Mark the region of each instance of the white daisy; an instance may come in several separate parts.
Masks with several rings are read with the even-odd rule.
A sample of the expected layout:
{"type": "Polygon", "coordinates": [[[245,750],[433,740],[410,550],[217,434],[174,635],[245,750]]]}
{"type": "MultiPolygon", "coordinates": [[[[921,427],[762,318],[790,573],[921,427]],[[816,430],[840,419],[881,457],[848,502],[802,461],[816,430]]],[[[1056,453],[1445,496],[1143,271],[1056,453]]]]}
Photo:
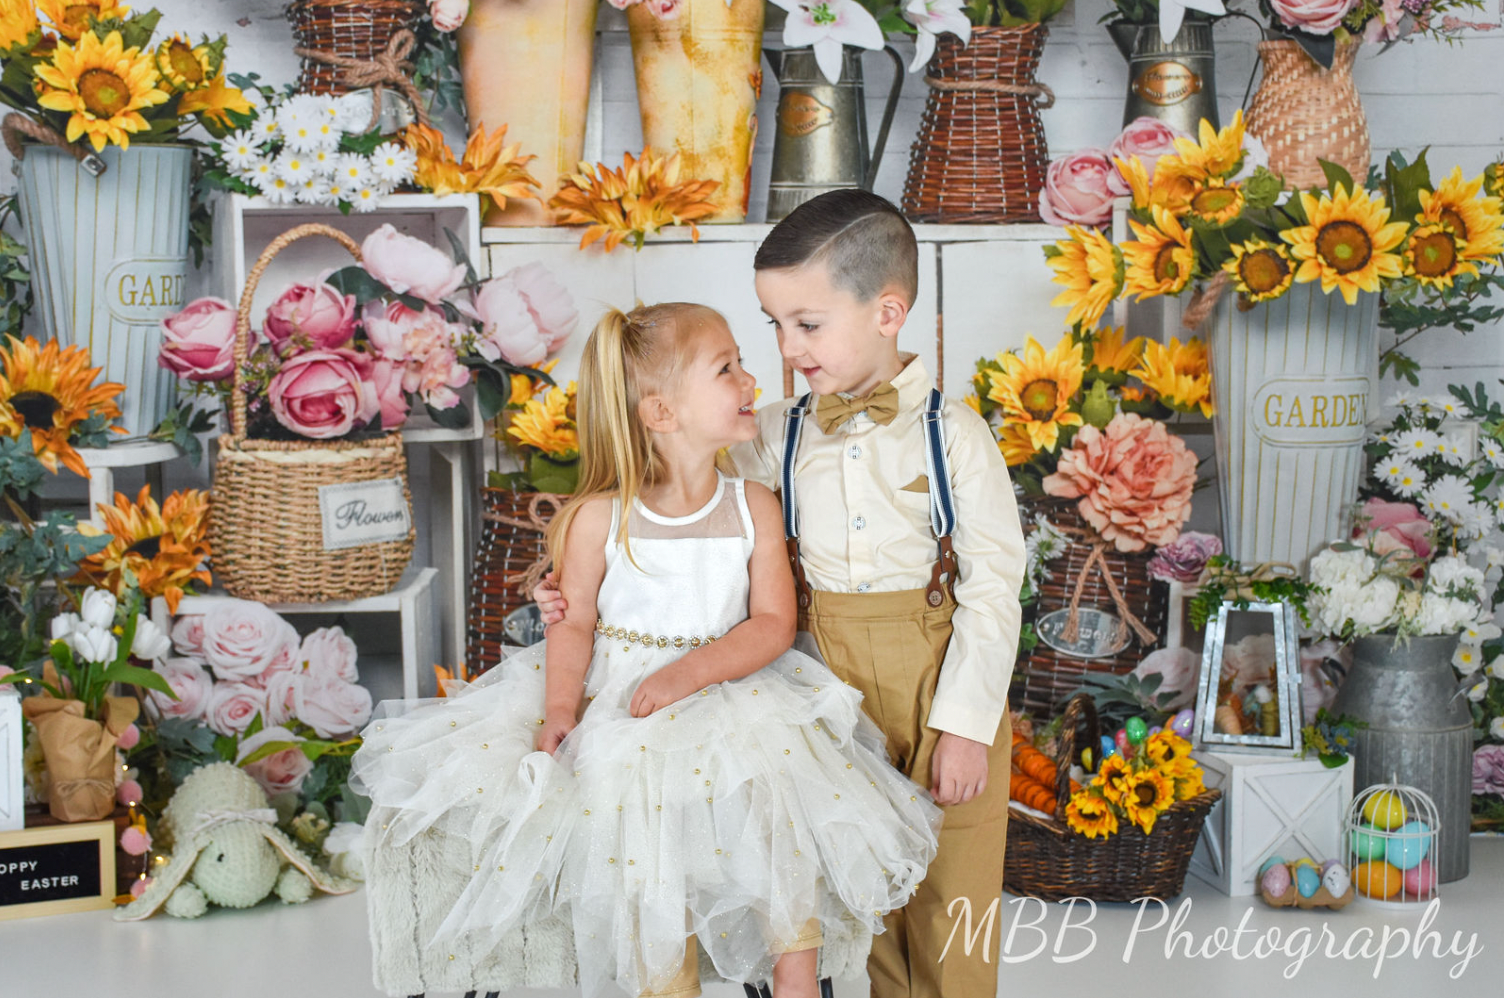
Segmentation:
{"type": "Polygon", "coordinates": [[[249,163],[246,167],[239,171],[239,176],[244,180],[260,188],[276,173],[273,162],[270,158],[258,157],[249,163]]]}
{"type": "Polygon", "coordinates": [[[381,181],[395,185],[406,181],[411,178],[416,166],[416,154],[402,145],[392,142],[386,142],[376,147],[371,156],[371,169],[375,176],[381,181]]]}
{"type": "Polygon", "coordinates": [[[1413,481],[1421,477],[1419,470],[1408,460],[1401,456],[1392,455],[1375,466],[1373,474],[1387,485],[1393,488],[1398,488],[1402,481],[1413,481]]]}
{"type": "Polygon", "coordinates": [[[1504,494],[1492,500],[1493,511],[1500,527],[1504,529],[1504,494]]]}
{"type": "Polygon", "coordinates": [[[285,151],[276,158],[274,165],[276,174],[293,185],[299,185],[314,174],[313,164],[309,156],[299,151],[285,151]]]}
{"type": "Polygon", "coordinates": [[[297,189],[284,178],[274,173],[265,179],[263,183],[258,185],[263,195],[273,204],[288,204],[294,201],[297,189]]]}
{"type": "Polygon", "coordinates": [[[373,175],[370,160],[365,156],[354,153],[345,153],[337,156],[333,165],[333,173],[348,187],[352,189],[371,185],[373,175]]]}
{"type": "Polygon", "coordinates": [[[348,199],[356,211],[364,213],[374,211],[379,204],[380,194],[373,188],[369,186],[351,189],[348,199]]]}
{"type": "Polygon", "coordinates": [[[1458,516],[1457,529],[1459,537],[1473,541],[1481,540],[1493,530],[1496,522],[1495,510],[1487,501],[1470,503],[1458,516]]]}
{"type": "Polygon", "coordinates": [[[1449,434],[1442,441],[1440,454],[1444,462],[1455,467],[1462,467],[1470,462],[1470,447],[1466,438],[1460,434],[1449,434]]]}
{"type": "Polygon", "coordinates": [[[314,126],[315,142],[315,148],[324,149],[331,151],[337,150],[343,134],[338,125],[332,118],[320,118],[314,126]]]}
{"type": "Polygon", "coordinates": [[[260,152],[256,138],[247,130],[237,130],[220,141],[221,157],[232,170],[243,170],[258,158],[260,152]]]}
{"type": "Polygon", "coordinates": [[[1443,413],[1447,416],[1453,418],[1461,418],[1464,414],[1461,408],[1454,398],[1448,397],[1448,398],[1432,403],[1434,409],[1443,413]]]}
{"type": "Polygon", "coordinates": [[[1393,442],[1396,456],[1402,455],[1411,459],[1419,459],[1434,454],[1441,443],[1440,435],[1422,428],[1414,428],[1396,435],[1393,442]]]}
{"type": "Polygon", "coordinates": [[[329,197],[329,181],[324,177],[315,174],[310,176],[297,188],[297,200],[301,203],[320,205],[335,203],[329,197]]]}
{"type": "Polygon", "coordinates": [[[1391,408],[1406,410],[1413,408],[1417,405],[1415,399],[1409,392],[1399,392],[1393,396],[1387,401],[1386,406],[1391,408]]]}
{"type": "Polygon", "coordinates": [[[334,173],[338,154],[328,149],[318,148],[306,154],[315,173],[326,178],[334,173]]]}
{"type": "Polygon", "coordinates": [[[265,142],[272,139],[281,137],[280,124],[275,114],[266,114],[257,118],[250,128],[256,136],[258,141],[265,142]]]}
{"type": "Polygon", "coordinates": [[[305,153],[311,151],[322,142],[317,130],[320,123],[316,121],[295,120],[282,123],[283,137],[287,148],[294,151],[305,153]]]}
{"type": "Polygon", "coordinates": [[[1400,495],[1407,498],[1416,496],[1426,488],[1427,481],[1423,473],[1411,464],[1391,483],[1391,488],[1400,495]]]}
{"type": "Polygon", "coordinates": [[[1461,523],[1467,511],[1473,504],[1471,487],[1465,479],[1455,475],[1444,475],[1424,489],[1423,499],[1426,507],[1430,512],[1443,517],[1455,524],[1461,523]]]}
{"type": "Polygon", "coordinates": [[[1486,439],[1480,443],[1480,455],[1496,468],[1504,468],[1504,448],[1497,442],[1491,439],[1486,439]]]}
{"type": "Polygon", "coordinates": [[[350,192],[348,187],[344,185],[337,175],[326,179],[326,194],[328,199],[327,204],[337,204],[348,200],[350,192]]]}

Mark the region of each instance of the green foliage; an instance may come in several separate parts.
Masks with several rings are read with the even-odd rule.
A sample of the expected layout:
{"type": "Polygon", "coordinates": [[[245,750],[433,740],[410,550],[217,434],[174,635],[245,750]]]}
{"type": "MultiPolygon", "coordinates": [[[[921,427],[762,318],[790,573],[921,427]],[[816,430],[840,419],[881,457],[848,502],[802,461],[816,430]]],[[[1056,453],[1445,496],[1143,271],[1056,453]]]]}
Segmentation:
{"type": "Polygon", "coordinates": [[[1062,699],[1062,703],[1077,692],[1084,692],[1091,696],[1096,706],[1100,724],[1105,732],[1122,728],[1131,717],[1142,717],[1149,726],[1161,725],[1176,712],[1169,706],[1177,697],[1177,691],[1159,691],[1164,677],[1156,672],[1143,678],[1132,672],[1123,675],[1101,674],[1086,674],[1080,687],[1062,699]]]}
{"type": "Polygon", "coordinates": [[[1247,609],[1251,602],[1282,602],[1294,607],[1303,622],[1309,623],[1307,601],[1321,590],[1297,576],[1282,576],[1271,579],[1252,581],[1248,587],[1253,599],[1243,595],[1232,596],[1226,587],[1230,577],[1246,574],[1243,567],[1226,555],[1215,555],[1207,560],[1207,571],[1196,596],[1190,601],[1188,613],[1191,625],[1203,630],[1207,623],[1221,612],[1222,604],[1229,600],[1236,609],[1247,609]]]}
{"type": "Polygon", "coordinates": [[[1323,707],[1318,710],[1314,724],[1304,726],[1302,730],[1302,759],[1311,752],[1315,753],[1326,768],[1337,768],[1345,763],[1349,755],[1355,730],[1368,727],[1366,723],[1346,715],[1334,716],[1323,707]]]}
{"type": "MultiPolygon", "coordinates": [[[[25,263],[27,248],[4,231],[0,231],[0,337],[21,335],[25,316],[31,312],[34,303],[30,276],[25,263]]],[[[0,196],[0,227],[18,211],[18,201],[15,194],[0,196]]]]}
{"type": "Polygon", "coordinates": [[[167,414],[150,435],[151,439],[174,443],[181,449],[195,466],[201,462],[204,450],[198,436],[214,429],[216,424],[211,411],[197,406],[193,397],[180,400],[175,408],[167,414]]]}

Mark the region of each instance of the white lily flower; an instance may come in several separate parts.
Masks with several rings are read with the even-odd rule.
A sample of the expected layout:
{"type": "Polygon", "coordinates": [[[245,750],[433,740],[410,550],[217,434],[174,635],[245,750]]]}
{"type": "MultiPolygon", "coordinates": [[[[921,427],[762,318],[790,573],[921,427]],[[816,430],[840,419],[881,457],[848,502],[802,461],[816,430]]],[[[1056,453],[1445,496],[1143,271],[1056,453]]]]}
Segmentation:
{"type": "Polygon", "coordinates": [[[91,587],[84,594],[81,601],[81,616],[83,623],[107,631],[114,625],[117,605],[116,597],[107,590],[91,587]]]}
{"type": "Polygon", "coordinates": [[[884,44],[883,32],[876,19],[856,0],[823,0],[819,2],[798,2],[794,0],[771,0],[788,13],[782,41],[789,48],[813,47],[817,64],[825,77],[832,83],[840,82],[843,45],[848,44],[872,50],[881,49],[884,44]]]}
{"type": "Polygon", "coordinates": [[[1218,16],[1227,14],[1221,0],[1159,0],[1159,25],[1162,38],[1167,44],[1179,33],[1186,10],[1191,9],[1211,15],[1218,16]]]}
{"type": "Polygon", "coordinates": [[[964,0],[907,0],[903,7],[902,16],[917,29],[915,56],[908,68],[908,72],[915,72],[929,61],[934,51],[938,34],[948,32],[957,35],[963,45],[969,44],[972,26],[969,18],[962,8],[964,0]]]}
{"type": "Polygon", "coordinates": [[[173,649],[170,637],[150,619],[144,616],[138,616],[130,654],[139,659],[153,661],[163,658],[173,649]]]}

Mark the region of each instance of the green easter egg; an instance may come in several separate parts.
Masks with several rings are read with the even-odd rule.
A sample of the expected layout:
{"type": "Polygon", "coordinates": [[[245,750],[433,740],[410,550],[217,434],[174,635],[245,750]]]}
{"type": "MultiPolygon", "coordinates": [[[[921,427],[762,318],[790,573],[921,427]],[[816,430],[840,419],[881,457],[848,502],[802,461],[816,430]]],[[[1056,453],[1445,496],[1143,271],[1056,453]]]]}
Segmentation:
{"type": "Polygon", "coordinates": [[[1377,860],[1382,860],[1385,856],[1387,845],[1385,837],[1361,830],[1354,830],[1351,835],[1351,851],[1358,861],[1377,860]]]}
{"type": "Polygon", "coordinates": [[[1128,740],[1131,744],[1137,745],[1142,744],[1148,735],[1147,724],[1142,718],[1135,717],[1130,719],[1126,722],[1125,729],[1128,740]]]}

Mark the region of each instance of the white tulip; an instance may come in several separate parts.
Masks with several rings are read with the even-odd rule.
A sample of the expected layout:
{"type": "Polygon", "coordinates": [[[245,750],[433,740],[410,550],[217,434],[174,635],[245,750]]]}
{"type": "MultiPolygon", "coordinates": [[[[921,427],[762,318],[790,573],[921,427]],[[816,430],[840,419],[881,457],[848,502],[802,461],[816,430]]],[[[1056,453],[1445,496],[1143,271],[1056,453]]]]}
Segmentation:
{"type": "Polygon", "coordinates": [[[85,593],[81,602],[81,615],[84,623],[107,631],[114,625],[117,603],[115,596],[109,591],[91,587],[85,593]]]}
{"type": "Polygon", "coordinates": [[[51,622],[51,638],[55,641],[69,642],[73,633],[81,627],[81,619],[77,614],[69,613],[62,613],[54,617],[51,622]]]}
{"type": "Polygon", "coordinates": [[[84,662],[99,663],[113,663],[118,651],[118,644],[114,635],[107,629],[87,624],[75,633],[72,642],[76,657],[84,662]]]}
{"type": "Polygon", "coordinates": [[[156,660],[164,657],[172,650],[172,642],[166,633],[148,618],[141,616],[137,618],[136,629],[130,653],[137,658],[145,660],[156,660]]]}

